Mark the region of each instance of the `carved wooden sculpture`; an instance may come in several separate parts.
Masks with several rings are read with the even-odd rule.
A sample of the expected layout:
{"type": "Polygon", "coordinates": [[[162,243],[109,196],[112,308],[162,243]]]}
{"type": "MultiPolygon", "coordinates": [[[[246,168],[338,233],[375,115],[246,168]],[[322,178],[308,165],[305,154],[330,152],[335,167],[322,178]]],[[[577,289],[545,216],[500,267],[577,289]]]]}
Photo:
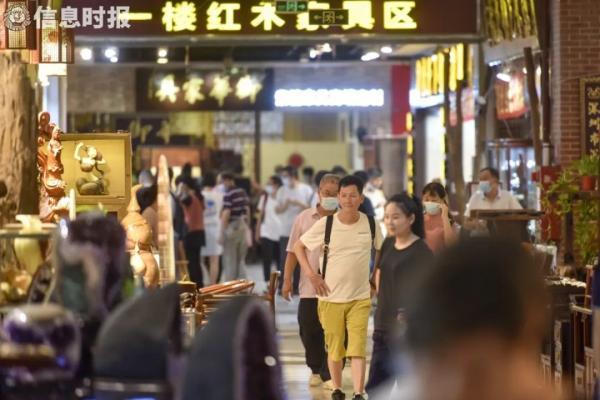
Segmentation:
{"type": "Polygon", "coordinates": [[[158,192],[157,203],[158,201],[158,230],[158,244],[160,257],[161,285],[170,283],[176,281],[175,272],[174,241],[173,232],[171,203],[168,168],[166,157],[162,154],[159,159],[157,176],[158,192]]]}
{"type": "Polygon", "coordinates": [[[41,112],[38,117],[38,145],[37,160],[39,176],[40,196],[39,206],[40,212],[40,217],[43,222],[56,222],[61,218],[68,216],[68,210],[69,200],[65,193],[65,183],[62,179],[62,174],[64,170],[61,160],[62,146],[60,140],[61,130],[54,124],[50,122],[50,114],[47,112],[41,112]]]}
{"type": "Polygon", "coordinates": [[[137,201],[136,193],[143,185],[136,185],[131,190],[131,199],[127,209],[128,213],[121,222],[127,234],[127,250],[131,255],[130,260],[134,274],[141,276],[147,288],[157,287],[159,280],[159,272],[157,263],[152,252],[152,228],[140,213],[141,209],[137,201]]]}

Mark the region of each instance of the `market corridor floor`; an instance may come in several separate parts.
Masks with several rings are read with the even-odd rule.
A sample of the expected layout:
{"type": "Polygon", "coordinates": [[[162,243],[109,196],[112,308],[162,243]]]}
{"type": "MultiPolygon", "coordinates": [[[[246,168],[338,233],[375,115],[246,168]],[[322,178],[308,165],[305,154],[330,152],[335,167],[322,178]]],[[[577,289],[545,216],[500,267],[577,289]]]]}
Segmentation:
{"type": "MultiPolygon", "coordinates": [[[[305,363],[304,350],[298,332],[297,314],[298,298],[293,298],[292,302],[287,302],[278,296],[276,302],[276,320],[280,353],[283,366],[284,378],[288,400],[329,400],[332,392],[324,390],[320,387],[309,387],[310,371],[305,363]]],[[[257,264],[248,266],[248,277],[256,282],[255,293],[261,293],[266,287],[262,280],[262,266],[257,264]]],[[[347,365],[343,374],[344,391],[349,399],[352,394],[352,381],[349,365],[347,365]]],[[[367,366],[370,360],[372,329],[372,317],[369,322],[369,339],[367,345],[367,366]]]]}

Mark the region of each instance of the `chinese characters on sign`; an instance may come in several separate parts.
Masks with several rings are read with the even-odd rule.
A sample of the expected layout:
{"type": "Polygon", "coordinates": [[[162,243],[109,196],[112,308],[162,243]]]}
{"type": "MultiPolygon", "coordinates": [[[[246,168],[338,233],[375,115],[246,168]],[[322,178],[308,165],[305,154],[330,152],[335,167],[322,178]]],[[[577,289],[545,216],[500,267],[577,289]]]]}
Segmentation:
{"type": "Polygon", "coordinates": [[[592,148],[600,144],[600,77],[592,78],[581,79],[580,85],[581,107],[582,116],[581,120],[582,138],[582,151],[589,153],[592,148]]]}
{"type": "MultiPolygon", "coordinates": [[[[131,12],[126,13],[132,26],[125,34],[142,36],[159,35],[200,35],[204,34],[219,35],[289,35],[310,33],[315,35],[346,34],[350,35],[375,34],[461,35],[472,37],[480,34],[477,20],[478,0],[290,0],[126,0],[131,12]]],[[[80,9],[90,6],[97,7],[93,0],[63,0],[63,5],[80,9]]],[[[90,35],[111,34],[109,30],[99,32],[90,27],[79,26],[77,33],[90,35]]],[[[102,5],[106,9],[118,6],[121,0],[105,0],[102,5]]]]}
{"type": "Polygon", "coordinates": [[[249,71],[234,75],[229,75],[219,71],[192,71],[180,70],[169,72],[154,72],[148,69],[138,69],[137,74],[137,82],[138,88],[137,107],[139,111],[180,111],[203,110],[268,110],[273,109],[273,77],[272,70],[263,70],[249,71]]]}
{"type": "Polygon", "coordinates": [[[58,20],[60,28],[66,28],[91,27],[94,29],[127,29],[131,27],[128,18],[129,6],[112,6],[105,9],[102,5],[97,8],[86,7],[82,8],[74,8],[70,6],[64,7],[59,10],[53,9],[49,7],[44,8],[39,6],[32,19],[36,21],[36,29],[43,29],[49,27],[54,27],[54,22],[58,20]]]}
{"type": "Polygon", "coordinates": [[[472,57],[469,56],[469,47],[462,44],[450,47],[431,56],[419,58],[416,62],[415,72],[416,76],[416,87],[419,97],[426,97],[442,94],[444,90],[444,57],[449,57],[449,91],[455,91],[459,81],[467,79],[469,87],[471,86],[472,72],[472,57]]]}

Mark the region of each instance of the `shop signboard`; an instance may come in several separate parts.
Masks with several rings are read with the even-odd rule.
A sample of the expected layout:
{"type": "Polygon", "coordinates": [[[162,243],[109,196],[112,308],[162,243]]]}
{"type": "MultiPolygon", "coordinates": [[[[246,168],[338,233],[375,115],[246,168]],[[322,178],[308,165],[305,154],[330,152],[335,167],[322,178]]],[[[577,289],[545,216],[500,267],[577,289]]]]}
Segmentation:
{"type": "Polygon", "coordinates": [[[395,38],[418,36],[437,37],[477,37],[479,32],[478,25],[478,0],[421,0],[417,1],[397,0],[344,0],[292,1],[236,0],[215,1],[185,0],[105,0],[100,7],[96,0],[64,0],[62,6],[74,8],[69,14],[93,15],[93,24],[80,24],[75,33],[84,35],[109,37],[188,36],[202,35],[202,39],[209,39],[221,36],[258,36],[271,35],[283,39],[293,36],[317,36],[340,35],[363,37],[367,34],[391,35],[395,38]],[[108,10],[119,8],[118,20],[126,19],[131,26],[127,29],[110,29],[104,18],[108,18],[108,10]]]}
{"type": "Polygon", "coordinates": [[[529,108],[526,101],[525,76],[521,71],[502,74],[508,79],[506,80],[497,79],[494,86],[496,98],[496,112],[498,120],[505,120],[519,118],[528,112],[529,108]]]}
{"type": "Polygon", "coordinates": [[[136,71],[137,99],[136,107],[139,112],[150,111],[172,112],[179,111],[243,111],[272,110],[274,106],[274,86],[272,69],[240,71],[234,73],[230,71],[186,69],[176,69],[172,70],[164,69],[157,70],[146,68],[141,68],[136,71]]]}
{"type": "Polygon", "coordinates": [[[581,130],[582,152],[589,153],[593,147],[600,145],[600,77],[584,78],[580,80],[580,96],[581,118],[581,130]]]}

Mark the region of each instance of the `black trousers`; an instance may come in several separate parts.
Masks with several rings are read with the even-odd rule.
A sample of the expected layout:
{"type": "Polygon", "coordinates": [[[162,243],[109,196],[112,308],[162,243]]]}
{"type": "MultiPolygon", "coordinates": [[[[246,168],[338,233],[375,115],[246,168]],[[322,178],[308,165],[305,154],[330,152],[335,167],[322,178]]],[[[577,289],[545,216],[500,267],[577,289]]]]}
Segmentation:
{"type": "Polygon", "coordinates": [[[383,384],[388,383],[391,379],[395,379],[396,375],[394,370],[393,359],[393,350],[391,347],[389,334],[381,330],[375,330],[373,334],[373,349],[371,357],[370,369],[367,384],[365,389],[368,395],[372,396],[374,391],[376,391],[383,384]]]}
{"type": "Polygon", "coordinates": [[[201,249],[205,242],[205,232],[203,231],[193,231],[186,234],[184,238],[184,248],[188,262],[188,271],[190,280],[196,283],[197,287],[199,288],[203,287],[203,276],[201,264],[201,249]]]}
{"type": "Polygon", "coordinates": [[[301,298],[299,303],[298,314],[299,332],[305,351],[306,364],[311,370],[313,374],[319,374],[323,381],[327,381],[331,379],[327,361],[327,354],[325,347],[324,333],[318,317],[318,299],[314,298],[301,298]]]}
{"type": "Polygon", "coordinates": [[[269,239],[265,238],[260,238],[261,254],[262,259],[263,263],[263,273],[265,282],[268,282],[270,278],[271,267],[274,260],[278,271],[283,275],[282,267],[283,263],[281,257],[278,241],[273,241],[269,239]]]}
{"type": "MultiPolygon", "coordinates": [[[[284,268],[287,255],[287,248],[289,240],[289,237],[280,237],[279,246],[280,252],[280,256],[282,268],[284,268]]],[[[301,266],[297,265],[294,271],[293,280],[293,294],[298,296],[299,292],[300,272],[300,267],[301,266]]],[[[283,283],[283,269],[282,271],[282,275],[279,281],[279,289],[281,290],[283,283]]]]}

